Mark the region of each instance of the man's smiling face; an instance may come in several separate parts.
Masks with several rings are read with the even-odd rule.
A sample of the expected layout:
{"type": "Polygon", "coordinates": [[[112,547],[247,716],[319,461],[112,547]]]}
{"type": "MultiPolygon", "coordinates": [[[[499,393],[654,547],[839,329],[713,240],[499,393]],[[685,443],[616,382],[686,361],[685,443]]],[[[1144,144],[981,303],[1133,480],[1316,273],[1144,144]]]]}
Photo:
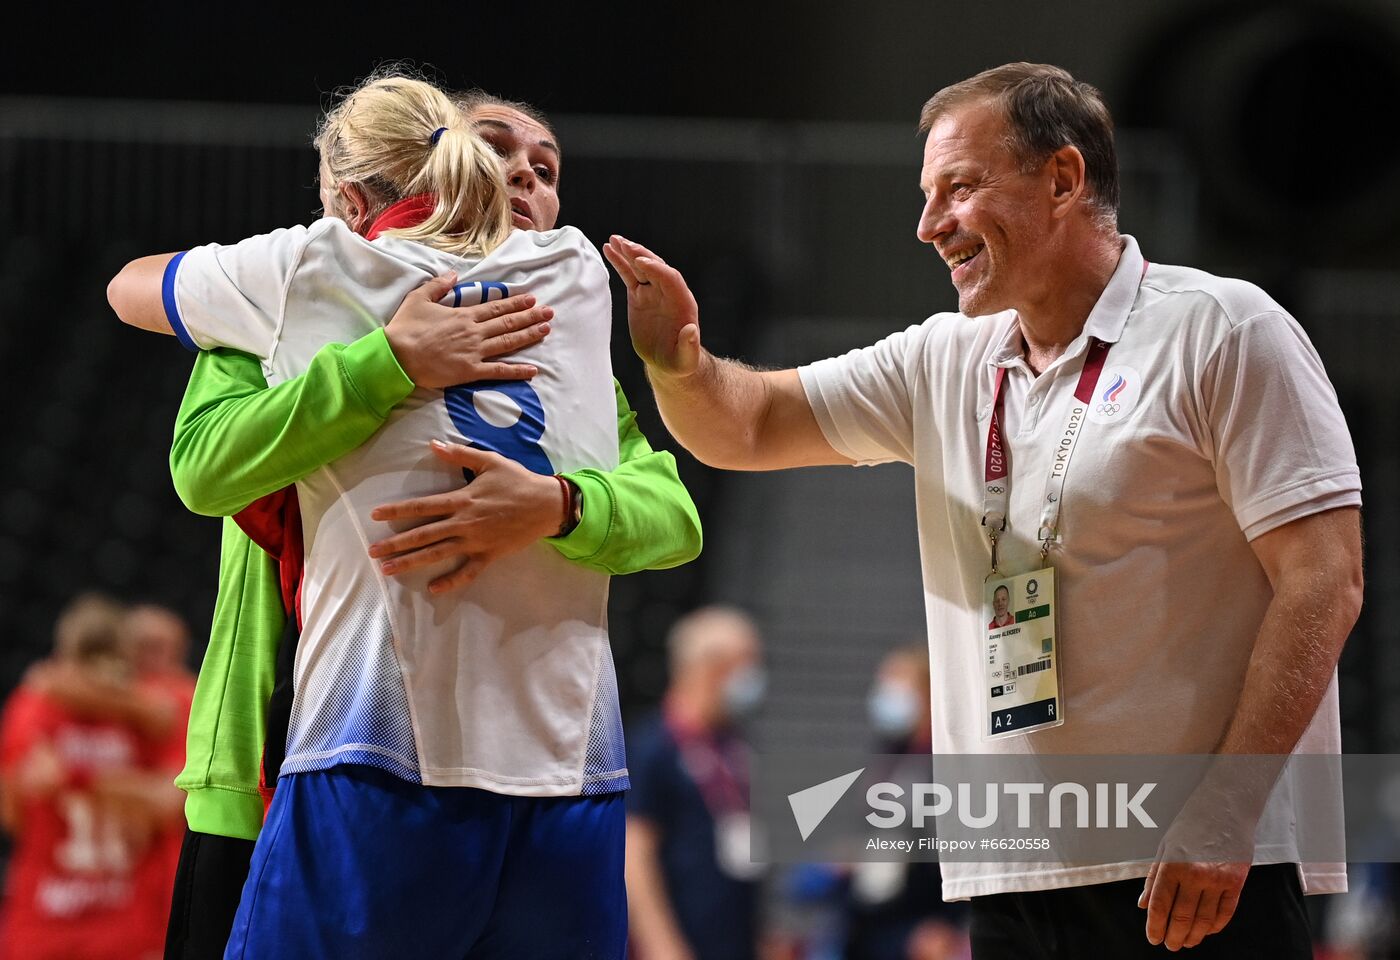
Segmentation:
{"type": "Polygon", "coordinates": [[[932,244],[951,271],[951,278],[959,296],[959,310],[967,316],[979,316],[1014,308],[1033,287],[1050,221],[1050,189],[1039,169],[1027,173],[1009,145],[1007,126],[999,106],[985,100],[956,107],[934,121],[926,142],[920,184],[926,199],[916,232],[921,241],[932,244]]]}

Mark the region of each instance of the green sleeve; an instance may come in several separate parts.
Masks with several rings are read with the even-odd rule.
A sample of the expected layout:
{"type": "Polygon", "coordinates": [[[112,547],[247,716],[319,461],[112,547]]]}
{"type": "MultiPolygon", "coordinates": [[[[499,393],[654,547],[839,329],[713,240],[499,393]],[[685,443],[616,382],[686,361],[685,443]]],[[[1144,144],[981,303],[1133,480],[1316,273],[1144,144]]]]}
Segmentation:
{"type": "Polygon", "coordinates": [[[320,349],[304,374],[269,389],[257,359],[235,351],[217,350],[199,353],[178,415],[170,457],[171,472],[177,492],[190,511],[207,515],[233,515],[258,498],[283,488],[361,445],[382,425],[392,408],[412,392],[413,385],[398,363],[381,328],[348,345],[330,344],[320,349]]]}
{"type": "Polygon", "coordinates": [[[547,540],[566,558],[589,568],[613,574],[674,567],[696,558],[702,548],[702,529],[694,503],[680,479],[673,454],[654,451],[636,425],[636,418],[619,384],[615,383],[618,410],[619,466],[613,472],[585,469],[564,475],[580,488],[584,510],[580,524],[567,536],[547,540]]]}
{"type": "Polygon", "coordinates": [[[258,790],[268,701],[274,681],[276,657],[285,623],[277,563],[247,538],[232,519],[224,519],[219,584],[206,652],[202,661],[189,717],[185,767],[174,783],[186,793],[185,813],[190,828],[197,832],[251,840],[257,838],[263,819],[263,802],[258,790]]]}

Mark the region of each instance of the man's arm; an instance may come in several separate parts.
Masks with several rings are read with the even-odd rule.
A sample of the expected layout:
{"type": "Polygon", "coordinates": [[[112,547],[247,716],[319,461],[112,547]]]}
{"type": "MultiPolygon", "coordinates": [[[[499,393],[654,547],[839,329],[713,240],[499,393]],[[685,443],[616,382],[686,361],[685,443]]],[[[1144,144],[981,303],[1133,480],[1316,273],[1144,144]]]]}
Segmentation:
{"type": "MultiPolygon", "coordinates": [[[[182,499],[193,512],[212,515],[233,515],[255,500],[289,485],[360,445],[382,425],[392,408],[410,394],[415,385],[438,387],[474,379],[525,379],[537,372],[533,366],[491,359],[535,343],[548,333],[551,308],[534,306],[534,298],[526,295],[466,308],[438,308],[453,311],[445,323],[437,312],[428,316],[402,308],[382,331],[374,331],[349,346],[331,344],[320,349],[304,374],[268,389],[257,359],[234,351],[218,350],[199,354],[179,413],[171,453],[172,478],[182,499]]],[[[405,305],[432,304],[449,290],[456,278],[446,275],[428,282],[406,297],[405,305]]]]}
{"type": "Polygon", "coordinates": [[[629,815],[626,822],[625,871],[630,933],[641,955],[651,960],[691,960],[693,954],[683,937],[670,904],[660,866],[658,829],[650,819],[629,815]]]}
{"type": "Polygon", "coordinates": [[[1235,712],[1216,752],[1222,754],[1290,754],[1312,719],[1331,680],[1346,639],[1360,614],[1363,592],[1362,540],[1359,509],[1349,507],[1331,510],[1290,522],[1256,538],[1251,545],[1273,587],[1274,597],[1266,610],[1235,712]]]}
{"type": "Polygon", "coordinates": [[[821,431],[796,370],[758,371],[736,362],[717,358],[701,347],[697,305],[681,274],[644,247],[614,235],[603,251],[627,287],[630,329],[634,348],[645,363],[665,423],[676,438],[702,462],[725,470],[769,470],[800,466],[853,463],[833,449],[821,431]]]}
{"type": "MultiPolygon", "coordinates": [[[[1358,509],[1346,506],[1298,519],[1257,537],[1251,544],[1273,587],[1274,595],[1266,610],[1231,721],[1215,752],[1223,755],[1289,755],[1313,719],[1334,674],[1343,645],[1360,612],[1363,591],[1362,542],[1358,509]]],[[[1147,939],[1174,949],[1198,944],[1205,936],[1221,931],[1232,917],[1249,869],[1249,863],[1160,863],[1154,863],[1139,904],[1148,907],[1147,939]]],[[[1236,831],[1249,839],[1275,781],[1262,770],[1243,774],[1258,782],[1239,782],[1242,775],[1236,772],[1226,786],[1242,815],[1236,831]]]]}

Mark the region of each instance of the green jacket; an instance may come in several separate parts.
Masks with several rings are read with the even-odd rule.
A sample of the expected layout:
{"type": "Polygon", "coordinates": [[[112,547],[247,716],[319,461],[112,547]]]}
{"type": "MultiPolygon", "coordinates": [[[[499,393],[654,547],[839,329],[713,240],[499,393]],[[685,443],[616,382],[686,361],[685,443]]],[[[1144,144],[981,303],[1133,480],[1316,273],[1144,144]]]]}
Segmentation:
{"type": "MultiPolygon", "coordinates": [[[[224,517],[218,596],[190,717],[186,765],[175,784],[187,792],[186,817],[192,831],[253,840],[261,827],[263,810],[258,785],[268,700],[273,683],[276,652],[285,622],[276,563],[246,537],[230,517],[258,498],[281,489],[364,443],[413,389],[380,329],[349,345],[332,344],[320,349],[305,374],[269,389],[256,358],[224,349],[199,354],[178,415],[170,461],[175,488],[193,512],[224,517]]],[[[611,472],[587,469],[566,474],[583,492],[583,521],[566,537],[548,540],[565,558],[611,575],[672,567],[694,559],[702,547],[701,527],[693,502],[678,477],[673,455],[651,449],[618,385],[619,467],[611,472]]]]}

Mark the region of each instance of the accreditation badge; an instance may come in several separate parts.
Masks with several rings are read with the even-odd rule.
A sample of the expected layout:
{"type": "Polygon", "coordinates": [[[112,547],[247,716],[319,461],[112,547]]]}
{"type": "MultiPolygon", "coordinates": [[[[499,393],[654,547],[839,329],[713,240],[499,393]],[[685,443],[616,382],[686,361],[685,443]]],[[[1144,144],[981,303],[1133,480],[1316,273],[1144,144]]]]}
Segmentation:
{"type": "Polygon", "coordinates": [[[984,659],[984,740],[1020,735],[1064,723],[1060,681],[1058,640],[1056,636],[1054,568],[1046,568],[1007,578],[990,577],[986,583],[984,659]]]}
{"type": "Polygon", "coordinates": [[[756,828],[749,813],[744,811],[735,811],[720,815],[715,819],[714,828],[716,844],[716,861],[721,871],[729,878],[743,882],[758,880],[768,867],[766,863],[754,861],[755,846],[761,847],[762,843],[756,844],[754,834],[756,828]]]}

